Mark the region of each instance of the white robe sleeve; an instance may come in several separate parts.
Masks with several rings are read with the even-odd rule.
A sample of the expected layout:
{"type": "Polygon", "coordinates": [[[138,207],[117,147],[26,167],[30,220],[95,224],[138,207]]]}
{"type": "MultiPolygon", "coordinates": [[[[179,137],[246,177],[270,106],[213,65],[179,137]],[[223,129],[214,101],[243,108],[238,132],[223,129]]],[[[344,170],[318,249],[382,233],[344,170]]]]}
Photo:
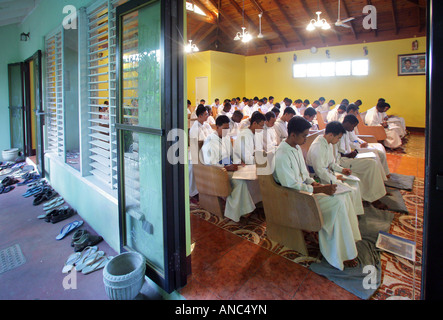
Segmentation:
{"type": "Polygon", "coordinates": [[[300,174],[297,163],[296,164],[295,159],[290,159],[293,158],[289,156],[289,153],[278,153],[275,158],[275,167],[274,176],[275,180],[283,186],[294,189],[300,191],[313,192],[313,188],[312,186],[301,181],[300,174]]]}

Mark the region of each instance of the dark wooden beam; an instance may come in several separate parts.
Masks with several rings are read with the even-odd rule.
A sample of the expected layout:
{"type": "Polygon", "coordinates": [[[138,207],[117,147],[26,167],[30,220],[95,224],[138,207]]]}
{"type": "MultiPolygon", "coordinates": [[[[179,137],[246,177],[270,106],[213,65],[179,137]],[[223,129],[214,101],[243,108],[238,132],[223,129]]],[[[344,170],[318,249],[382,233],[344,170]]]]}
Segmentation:
{"type": "Polygon", "coordinates": [[[397,10],[395,0],[391,0],[392,8],[392,14],[394,23],[395,33],[398,34],[399,30],[397,18],[397,10]]]}
{"type": "Polygon", "coordinates": [[[291,20],[291,18],[278,0],[272,0],[273,2],[278,8],[280,12],[284,17],[289,25],[297,36],[300,41],[301,41],[304,46],[305,44],[305,40],[299,31],[294,27],[294,23],[291,20]]]}
{"type": "Polygon", "coordinates": [[[215,23],[216,23],[217,19],[217,16],[211,11],[201,2],[198,0],[192,0],[194,3],[195,4],[215,23]]]}
{"type": "Polygon", "coordinates": [[[250,1],[255,7],[258,11],[262,13],[267,22],[271,27],[274,32],[279,36],[279,41],[280,39],[285,46],[286,47],[288,47],[288,42],[287,40],[266,12],[256,0],[250,0],[250,1]]]}
{"type": "MultiPolygon", "coordinates": [[[[216,5],[215,1],[219,1],[221,0],[209,0],[213,6],[218,8],[218,17],[224,19],[221,21],[219,21],[219,26],[220,30],[224,32],[227,36],[229,39],[230,37],[232,41],[235,36],[236,32],[238,32],[241,30],[241,26],[236,23],[231,17],[226,14],[221,6],[221,1],[220,3],[220,8],[217,2],[217,4],[216,5]],[[235,32],[230,33],[224,25],[223,21],[226,21],[234,31],[235,32]]],[[[258,45],[256,41],[254,41],[254,46],[258,48],[258,45]]]]}
{"type": "Polygon", "coordinates": [[[196,44],[204,41],[204,39],[212,33],[217,27],[217,25],[211,25],[210,27],[205,30],[205,32],[204,32],[200,35],[194,40],[193,40],[196,44]]]}
{"type": "Polygon", "coordinates": [[[207,23],[203,21],[201,21],[194,30],[188,30],[189,35],[188,36],[188,40],[190,40],[194,39],[198,31],[204,27],[207,23]]]}
{"type": "MultiPolygon", "coordinates": [[[[316,18],[316,15],[314,15],[307,4],[305,0],[300,0],[304,9],[305,13],[306,13],[310,20],[316,18]]],[[[324,35],[318,30],[316,30],[316,31],[323,43],[326,43],[324,35]]]]}
{"type": "MultiPolygon", "coordinates": [[[[246,13],[243,13],[243,9],[238,5],[238,3],[233,0],[229,0],[230,2],[241,16],[243,17],[244,14],[244,18],[249,24],[249,25],[253,27],[253,29],[257,31],[258,29],[254,22],[252,21],[246,13]]],[[[268,40],[263,39],[269,48],[272,50],[272,45],[270,41],[268,40]]],[[[257,33],[258,35],[258,32],[257,33]]]]}
{"type": "MultiPolygon", "coordinates": [[[[349,23],[351,27],[351,29],[354,35],[355,39],[358,39],[358,35],[356,31],[354,26],[354,22],[353,21],[349,21],[351,22],[349,23]]],[[[347,16],[348,17],[350,17],[349,11],[347,6],[345,0],[341,0],[341,4],[342,4],[344,9],[347,16]]]]}

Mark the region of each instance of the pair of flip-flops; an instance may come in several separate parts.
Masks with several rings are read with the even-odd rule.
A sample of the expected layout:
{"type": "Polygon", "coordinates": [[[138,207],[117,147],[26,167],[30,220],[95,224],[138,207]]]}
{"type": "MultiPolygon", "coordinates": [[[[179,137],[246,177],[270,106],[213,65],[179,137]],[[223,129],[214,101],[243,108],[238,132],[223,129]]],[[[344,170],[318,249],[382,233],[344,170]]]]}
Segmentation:
{"type": "Polygon", "coordinates": [[[5,186],[5,187],[14,185],[15,184],[19,182],[20,181],[14,178],[15,177],[7,176],[6,178],[1,181],[1,185],[5,186]]]}
{"type": "Polygon", "coordinates": [[[76,214],[76,212],[74,209],[67,206],[66,206],[53,210],[47,214],[45,218],[44,218],[46,222],[50,222],[54,224],[58,222],[62,221],[76,214]]]}
{"type": "Polygon", "coordinates": [[[41,193],[44,191],[44,186],[35,186],[33,187],[28,189],[22,196],[26,198],[31,196],[34,195],[41,193]]]}
{"type": "Polygon", "coordinates": [[[29,184],[33,182],[39,181],[41,177],[38,173],[34,172],[29,172],[21,176],[24,180],[18,183],[18,185],[22,185],[29,184]]]}
{"type": "Polygon", "coordinates": [[[56,237],[56,240],[61,240],[69,234],[69,233],[83,225],[83,221],[81,219],[80,221],[76,220],[63,226],[60,232],[56,237]]]}
{"type": "MultiPolygon", "coordinates": [[[[77,237],[76,240],[72,239],[74,240],[71,245],[74,247],[74,252],[79,252],[90,246],[94,246],[101,242],[103,239],[101,236],[97,235],[93,235],[88,232],[84,232],[81,236],[77,237]]],[[[73,235],[76,236],[76,234],[73,235]]]]}
{"type": "Polygon", "coordinates": [[[33,203],[34,206],[40,205],[42,203],[50,200],[59,194],[56,191],[49,187],[50,188],[45,189],[42,193],[36,194],[33,196],[35,197],[33,203]]]}
{"type": "Polygon", "coordinates": [[[64,197],[59,196],[59,197],[54,198],[48,202],[46,202],[43,206],[43,210],[48,213],[50,211],[51,211],[56,208],[60,206],[65,202],[63,198],[64,197]]]}
{"type": "Polygon", "coordinates": [[[67,273],[74,269],[78,272],[82,272],[84,274],[88,274],[97,270],[104,268],[109,261],[114,257],[111,256],[107,257],[103,251],[98,251],[98,246],[91,246],[86,248],[83,252],[77,252],[70,255],[65,263],[65,265],[62,270],[63,273],[67,273]]]}
{"type": "Polygon", "coordinates": [[[4,186],[0,184],[0,194],[4,194],[9,192],[13,190],[16,187],[12,185],[10,186],[4,186]]]}

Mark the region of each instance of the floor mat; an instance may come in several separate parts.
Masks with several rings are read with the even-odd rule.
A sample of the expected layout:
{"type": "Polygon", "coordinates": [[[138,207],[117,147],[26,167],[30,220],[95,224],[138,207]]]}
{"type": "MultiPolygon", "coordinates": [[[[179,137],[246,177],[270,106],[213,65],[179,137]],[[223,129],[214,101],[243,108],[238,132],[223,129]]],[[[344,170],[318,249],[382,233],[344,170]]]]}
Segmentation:
{"type": "Polygon", "coordinates": [[[16,244],[12,246],[7,248],[0,251],[0,274],[16,268],[22,265],[26,262],[26,259],[23,254],[19,245],[20,244],[16,244]]]}

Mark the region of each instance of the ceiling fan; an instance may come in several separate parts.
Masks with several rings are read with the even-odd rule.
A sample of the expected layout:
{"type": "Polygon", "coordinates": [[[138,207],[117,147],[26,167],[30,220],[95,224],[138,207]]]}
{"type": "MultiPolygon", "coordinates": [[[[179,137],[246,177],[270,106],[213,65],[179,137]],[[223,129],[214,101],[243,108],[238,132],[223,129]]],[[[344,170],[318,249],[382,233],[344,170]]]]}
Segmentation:
{"type": "Polygon", "coordinates": [[[342,20],[340,18],[340,0],[338,2],[338,18],[335,24],[335,26],[343,27],[347,28],[351,28],[351,26],[346,24],[346,23],[351,21],[355,19],[356,18],[352,17],[342,20]]]}

